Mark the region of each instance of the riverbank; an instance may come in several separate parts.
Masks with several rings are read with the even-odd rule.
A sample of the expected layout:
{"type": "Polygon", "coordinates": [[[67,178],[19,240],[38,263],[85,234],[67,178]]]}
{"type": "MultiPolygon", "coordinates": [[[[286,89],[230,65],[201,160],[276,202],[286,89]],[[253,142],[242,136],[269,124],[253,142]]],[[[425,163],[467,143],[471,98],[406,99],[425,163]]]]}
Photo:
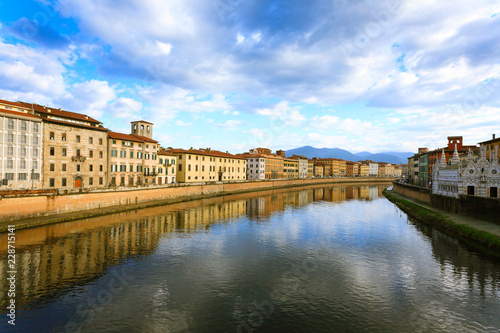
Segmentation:
{"type": "Polygon", "coordinates": [[[17,198],[0,198],[0,232],[6,232],[8,225],[13,225],[18,229],[23,229],[38,226],[75,220],[150,207],[172,204],[189,201],[241,193],[317,185],[336,185],[390,183],[394,178],[322,178],[318,179],[302,179],[211,184],[199,184],[157,188],[138,189],[123,191],[101,191],[92,193],[21,197],[17,198]]]}
{"type": "Polygon", "coordinates": [[[397,205],[400,209],[419,222],[430,225],[444,232],[476,245],[479,245],[487,250],[500,251],[500,225],[457,214],[450,213],[440,209],[433,207],[428,203],[412,198],[407,197],[393,190],[385,189],[383,193],[390,201],[397,205]]]}

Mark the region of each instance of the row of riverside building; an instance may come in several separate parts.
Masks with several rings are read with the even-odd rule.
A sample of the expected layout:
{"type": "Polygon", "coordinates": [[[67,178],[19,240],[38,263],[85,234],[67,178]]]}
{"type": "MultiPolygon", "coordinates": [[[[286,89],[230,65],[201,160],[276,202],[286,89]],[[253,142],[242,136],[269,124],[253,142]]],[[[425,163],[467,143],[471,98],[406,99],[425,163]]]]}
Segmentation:
{"type": "Polygon", "coordinates": [[[161,147],[159,142],[153,139],[153,123],[142,120],[131,122],[130,134],[114,132],[104,127],[100,121],[86,115],[31,103],[0,100],[0,190],[29,189],[66,189],[120,187],[132,187],[178,183],[308,178],[317,177],[359,177],[380,176],[385,177],[402,176],[401,166],[369,161],[354,162],[331,158],[317,158],[309,159],[303,156],[286,157],[284,150],[278,150],[274,155],[270,149],[262,148],[252,149],[246,153],[236,155],[211,149],[178,149],[161,147]]]}
{"type": "Polygon", "coordinates": [[[417,153],[408,159],[408,164],[404,169],[403,175],[409,184],[430,188],[432,193],[457,198],[461,195],[468,195],[495,198],[499,198],[498,190],[500,186],[500,159],[498,155],[500,144],[500,139],[493,134],[492,139],[481,142],[476,145],[463,145],[463,136],[449,136],[447,146],[431,151],[427,148],[419,148],[417,153]]]}

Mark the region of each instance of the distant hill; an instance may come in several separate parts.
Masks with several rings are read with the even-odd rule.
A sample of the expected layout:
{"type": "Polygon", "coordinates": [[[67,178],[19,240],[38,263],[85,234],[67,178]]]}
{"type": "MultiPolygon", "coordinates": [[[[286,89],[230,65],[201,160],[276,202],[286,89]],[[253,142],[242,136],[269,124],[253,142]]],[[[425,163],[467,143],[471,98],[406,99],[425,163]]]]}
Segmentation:
{"type": "Polygon", "coordinates": [[[350,161],[371,160],[377,162],[382,162],[394,164],[404,164],[408,162],[407,158],[414,155],[414,153],[408,152],[386,152],[373,154],[369,152],[365,151],[354,154],[346,150],[338,148],[316,148],[309,146],[305,146],[285,151],[287,156],[300,155],[310,158],[316,157],[321,158],[337,158],[350,161]]]}

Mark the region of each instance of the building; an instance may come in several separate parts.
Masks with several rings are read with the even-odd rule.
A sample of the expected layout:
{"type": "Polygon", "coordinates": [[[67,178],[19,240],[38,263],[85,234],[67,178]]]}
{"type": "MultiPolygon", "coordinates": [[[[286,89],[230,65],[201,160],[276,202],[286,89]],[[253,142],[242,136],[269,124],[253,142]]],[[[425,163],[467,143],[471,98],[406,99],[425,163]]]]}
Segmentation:
{"type": "Polygon", "coordinates": [[[426,182],[428,170],[427,166],[428,164],[428,148],[423,147],[418,149],[418,153],[408,158],[408,163],[409,183],[415,185],[426,186],[426,182]],[[420,165],[421,157],[423,162],[422,169],[420,165]],[[423,174],[421,177],[420,173],[421,169],[423,174]]]}
{"type": "Polygon", "coordinates": [[[265,180],[265,165],[266,167],[265,159],[265,155],[259,153],[255,150],[251,150],[251,152],[237,155],[238,157],[242,157],[246,159],[247,163],[246,180],[265,180]]]}
{"type": "Polygon", "coordinates": [[[153,139],[153,124],[143,120],[131,122],[131,135],[143,141],[142,147],[142,160],[144,175],[144,185],[152,184],[156,184],[157,180],[158,154],[159,148],[160,150],[159,142],[153,139]]]}
{"type": "MultiPolygon", "coordinates": [[[[440,162],[440,157],[443,151],[447,160],[451,160],[455,150],[455,146],[459,155],[466,155],[470,149],[475,154],[479,153],[479,148],[475,145],[463,145],[463,136],[448,136],[447,138],[448,142],[447,146],[442,148],[437,149],[428,152],[427,182],[428,184],[431,182],[432,174],[432,169],[434,165],[440,162]]],[[[424,180],[422,179],[421,183],[424,183],[424,180]]]]}
{"type": "Polygon", "coordinates": [[[359,163],[358,172],[359,177],[369,177],[369,165],[366,163],[359,163]]]}
{"type": "Polygon", "coordinates": [[[406,179],[410,178],[409,177],[409,165],[407,162],[406,164],[402,164],[400,167],[401,171],[401,176],[406,179]]]}
{"type": "MultiPolygon", "coordinates": [[[[292,158],[298,160],[298,178],[299,178],[303,179],[308,178],[309,166],[309,159],[306,157],[298,155],[293,155],[292,158]]],[[[312,163],[311,166],[312,168],[312,163]]],[[[312,174],[312,169],[311,172],[312,174]]]]}
{"type": "Polygon", "coordinates": [[[288,158],[284,158],[283,161],[284,165],[283,174],[283,178],[288,179],[294,179],[299,178],[299,161],[298,159],[288,158]]]}
{"type": "Polygon", "coordinates": [[[378,171],[379,165],[379,164],[375,162],[369,160],[367,161],[369,168],[369,176],[373,177],[377,177],[379,174],[379,169],[378,171]]]}
{"type": "Polygon", "coordinates": [[[380,163],[378,166],[378,172],[379,172],[378,176],[383,177],[393,177],[395,173],[394,169],[394,165],[387,163],[380,163]]]}
{"type": "Polygon", "coordinates": [[[489,159],[491,155],[492,157],[492,152],[496,150],[496,149],[500,149],[500,138],[496,138],[496,136],[494,133],[491,140],[480,142],[479,144],[485,147],[486,149],[486,158],[489,159]]]}
{"type": "Polygon", "coordinates": [[[196,182],[219,181],[241,181],[246,179],[246,169],[247,162],[246,158],[210,149],[210,148],[196,150],[192,148],[188,150],[180,149],[166,149],[165,151],[173,154],[177,156],[177,167],[176,182],[196,182]]]}
{"type": "Polygon", "coordinates": [[[346,171],[345,176],[348,177],[353,177],[358,176],[358,170],[359,168],[358,163],[350,161],[346,161],[346,171]]]}
{"type": "Polygon", "coordinates": [[[22,104],[0,100],[0,189],[37,189],[42,187],[42,159],[43,143],[42,139],[43,127],[42,119],[31,114],[31,109],[22,104]]]}
{"type": "Polygon", "coordinates": [[[480,146],[479,158],[475,158],[472,150],[469,151],[466,159],[460,159],[457,148],[448,164],[444,150],[441,155],[440,162],[434,165],[432,177],[432,193],[458,198],[461,195],[470,195],[484,197],[499,198],[498,190],[500,186],[500,164],[498,160],[498,148],[494,150],[490,150],[484,145],[480,146]],[[489,158],[486,157],[488,150],[490,153],[489,158]]]}
{"type": "Polygon", "coordinates": [[[314,175],[314,161],[310,159],[308,159],[308,167],[307,178],[312,178],[314,175]]]}
{"type": "Polygon", "coordinates": [[[396,177],[401,178],[403,174],[403,167],[400,165],[394,165],[394,175],[393,173],[394,177],[396,177]]]}
{"type": "Polygon", "coordinates": [[[157,183],[158,185],[174,183],[176,182],[176,173],[177,155],[168,152],[161,148],[158,152],[158,170],[157,183]]]}
{"type": "Polygon", "coordinates": [[[314,177],[324,177],[324,164],[323,164],[319,162],[315,162],[314,165],[314,177]]]}
{"type": "Polygon", "coordinates": [[[108,132],[108,168],[109,170],[107,180],[108,186],[142,186],[144,178],[143,151],[145,142],[137,137],[132,135],[114,132],[108,132]]]}
{"type": "Polygon", "coordinates": [[[21,102],[25,107],[30,107],[35,116],[42,118],[43,124],[43,152],[42,183],[44,188],[59,188],[63,189],[86,188],[96,188],[106,186],[107,163],[107,129],[103,127],[101,122],[87,115],[29,103],[21,102]]]}

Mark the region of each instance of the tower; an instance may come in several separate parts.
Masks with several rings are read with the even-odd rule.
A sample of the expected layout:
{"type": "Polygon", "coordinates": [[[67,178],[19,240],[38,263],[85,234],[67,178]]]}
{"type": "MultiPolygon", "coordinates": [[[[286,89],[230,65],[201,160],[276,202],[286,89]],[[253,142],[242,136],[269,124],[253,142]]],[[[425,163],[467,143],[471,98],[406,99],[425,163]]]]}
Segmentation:
{"type": "Polygon", "coordinates": [[[131,122],[131,134],[133,135],[137,135],[146,137],[152,139],[153,135],[153,125],[155,124],[142,120],[138,121],[131,122]]]}

